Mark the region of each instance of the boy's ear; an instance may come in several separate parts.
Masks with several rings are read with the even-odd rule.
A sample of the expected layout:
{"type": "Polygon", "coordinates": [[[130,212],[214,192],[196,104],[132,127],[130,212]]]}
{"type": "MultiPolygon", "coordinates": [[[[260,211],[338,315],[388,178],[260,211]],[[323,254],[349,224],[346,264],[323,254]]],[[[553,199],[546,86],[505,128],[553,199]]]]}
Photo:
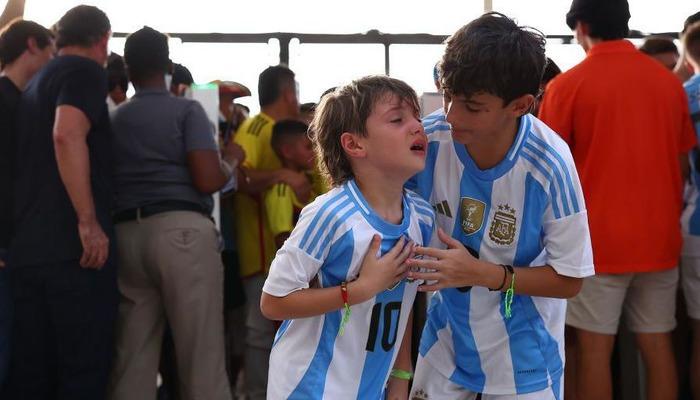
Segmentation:
{"type": "Polygon", "coordinates": [[[280,155],[281,155],[283,159],[290,159],[292,156],[292,151],[293,153],[292,146],[288,143],[283,143],[279,148],[280,155]]]}
{"type": "Polygon", "coordinates": [[[590,25],[587,23],[579,20],[576,23],[574,30],[578,36],[579,35],[581,37],[588,36],[590,31],[590,25]]]}
{"type": "Polygon", "coordinates": [[[35,38],[33,37],[28,37],[27,40],[27,49],[31,54],[36,53],[40,52],[38,51],[40,50],[35,38]]]}
{"type": "Polygon", "coordinates": [[[282,89],[282,95],[285,101],[289,103],[293,102],[293,97],[295,94],[294,89],[288,86],[287,86],[282,89]]]}
{"type": "Polygon", "coordinates": [[[349,157],[356,158],[364,158],[366,155],[366,149],[359,136],[353,133],[347,132],[341,133],[340,139],[341,147],[349,157]]]}
{"type": "Polygon", "coordinates": [[[695,69],[695,67],[688,57],[687,56],[683,58],[683,67],[688,71],[694,71],[695,69]]]}
{"type": "Polygon", "coordinates": [[[531,112],[534,105],[535,97],[530,94],[526,94],[522,96],[515,99],[510,103],[508,107],[515,117],[519,117],[528,113],[531,112]]]}

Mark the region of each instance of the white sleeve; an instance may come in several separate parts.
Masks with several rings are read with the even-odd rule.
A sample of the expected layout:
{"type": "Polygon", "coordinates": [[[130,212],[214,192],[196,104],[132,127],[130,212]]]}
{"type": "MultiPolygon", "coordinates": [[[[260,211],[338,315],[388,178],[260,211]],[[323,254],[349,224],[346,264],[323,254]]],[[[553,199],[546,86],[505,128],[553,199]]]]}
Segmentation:
{"type": "Polygon", "coordinates": [[[584,210],[578,213],[562,218],[544,222],[544,244],[547,255],[547,264],[554,268],[557,273],[561,275],[579,278],[594,275],[593,257],[587,216],[587,212],[584,210]]]}
{"type": "Polygon", "coordinates": [[[303,249],[310,247],[303,244],[308,241],[308,237],[317,233],[313,228],[317,226],[319,203],[315,201],[304,208],[295,227],[282,247],[277,253],[271,265],[268,276],[263,287],[264,292],[277,297],[283,297],[295,291],[308,288],[311,280],[315,277],[324,261],[317,259],[303,249]]]}
{"type": "Polygon", "coordinates": [[[286,242],[284,246],[278,251],[273,261],[267,278],[263,287],[264,292],[277,297],[283,297],[295,291],[308,288],[310,282],[318,272],[322,263],[297,247],[286,242]]]}
{"type": "Polygon", "coordinates": [[[566,170],[563,175],[566,183],[566,188],[559,187],[558,199],[550,198],[550,202],[545,213],[543,222],[544,236],[543,240],[547,256],[547,264],[554,268],[557,273],[561,275],[579,278],[595,275],[591,241],[584,195],[573,159],[568,147],[562,146],[559,151],[563,162],[562,168],[566,170]],[[559,215],[553,210],[557,201],[559,205],[559,215]],[[563,202],[567,202],[569,210],[562,206],[563,202]]]}

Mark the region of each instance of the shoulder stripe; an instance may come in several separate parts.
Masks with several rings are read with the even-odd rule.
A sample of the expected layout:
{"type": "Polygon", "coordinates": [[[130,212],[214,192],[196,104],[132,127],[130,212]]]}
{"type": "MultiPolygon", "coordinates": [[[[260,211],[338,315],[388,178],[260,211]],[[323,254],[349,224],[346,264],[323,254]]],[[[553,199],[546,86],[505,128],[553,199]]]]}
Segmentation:
{"type": "Polygon", "coordinates": [[[358,210],[353,204],[351,207],[347,207],[339,212],[339,216],[333,225],[331,226],[317,250],[314,258],[321,260],[324,255],[325,250],[329,248],[332,240],[336,235],[338,230],[343,222],[347,221],[352,215],[358,212],[358,210]]]}
{"type": "Polygon", "coordinates": [[[349,198],[345,193],[341,192],[335,196],[327,201],[320,208],[316,213],[313,219],[307,228],[299,246],[300,249],[304,249],[307,243],[310,239],[312,235],[318,230],[319,226],[318,222],[325,215],[329,208],[336,204],[345,200],[349,198]]]}
{"type": "Polygon", "coordinates": [[[427,205],[425,206],[430,206],[429,202],[422,197],[422,196],[415,191],[411,190],[406,190],[406,192],[410,199],[420,204],[427,205]]]}
{"type": "Polygon", "coordinates": [[[341,203],[334,205],[324,217],[324,218],[319,221],[319,228],[313,238],[307,246],[308,247],[302,248],[309,254],[313,254],[314,250],[324,234],[326,234],[332,222],[337,219],[341,211],[347,209],[348,207],[353,208],[355,207],[351,199],[346,197],[341,203]]]}
{"type": "Polygon", "coordinates": [[[447,124],[446,120],[444,117],[440,118],[435,117],[431,118],[426,118],[422,120],[422,125],[426,128],[439,124],[447,124]]]}
{"type": "Polygon", "coordinates": [[[539,172],[543,174],[548,181],[550,181],[550,185],[551,200],[550,200],[555,218],[559,219],[561,216],[557,202],[557,195],[556,191],[555,186],[552,181],[553,181],[552,175],[544,168],[540,162],[530,155],[526,148],[524,148],[521,154],[523,158],[531,163],[539,172]]]}
{"type": "Polygon", "coordinates": [[[450,125],[445,123],[438,123],[429,127],[425,128],[425,133],[428,134],[440,131],[450,131],[451,129],[450,125]]]}
{"type": "Polygon", "coordinates": [[[348,182],[346,182],[344,186],[345,186],[346,190],[348,190],[353,197],[357,204],[363,211],[366,215],[371,213],[370,212],[363,203],[363,202],[357,193],[354,187],[354,185],[352,185],[348,182]]]}
{"type": "Polygon", "coordinates": [[[534,142],[539,144],[550,154],[555,158],[564,174],[568,188],[570,200],[573,205],[574,211],[577,214],[580,210],[577,197],[577,194],[574,190],[573,182],[571,176],[569,169],[560,154],[550,145],[546,143],[540,138],[535,135],[530,135],[530,136],[534,142]]]}
{"type": "Polygon", "coordinates": [[[434,216],[434,211],[432,207],[423,203],[418,203],[420,202],[413,201],[414,208],[415,208],[417,212],[430,216],[434,216]]]}
{"type": "Polygon", "coordinates": [[[429,212],[427,209],[420,207],[419,207],[414,204],[414,207],[415,211],[419,214],[419,218],[421,215],[431,219],[434,218],[434,214],[435,215],[432,209],[429,212]]]}
{"type": "Polygon", "coordinates": [[[562,205],[565,216],[572,214],[566,194],[566,186],[560,170],[558,169],[556,164],[540,149],[536,147],[529,141],[527,141],[524,148],[550,168],[558,186],[561,196],[562,205]]]}
{"type": "Polygon", "coordinates": [[[519,131],[519,136],[517,137],[517,141],[513,147],[512,146],[511,152],[507,157],[509,161],[512,161],[517,155],[522,143],[526,138],[530,136],[531,119],[527,113],[523,118],[522,124],[523,122],[524,126],[519,131]]]}

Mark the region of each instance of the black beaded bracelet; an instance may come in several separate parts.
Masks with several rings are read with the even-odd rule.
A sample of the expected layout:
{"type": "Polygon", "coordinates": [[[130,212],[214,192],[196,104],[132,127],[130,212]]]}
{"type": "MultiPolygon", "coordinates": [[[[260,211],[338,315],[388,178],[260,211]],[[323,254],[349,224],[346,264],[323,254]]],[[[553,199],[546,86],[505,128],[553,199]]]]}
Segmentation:
{"type": "Polygon", "coordinates": [[[501,265],[503,268],[504,272],[503,279],[501,285],[497,288],[494,289],[490,288],[489,287],[489,291],[501,291],[504,287],[507,279],[507,275],[508,269],[505,265],[501,265]]]}

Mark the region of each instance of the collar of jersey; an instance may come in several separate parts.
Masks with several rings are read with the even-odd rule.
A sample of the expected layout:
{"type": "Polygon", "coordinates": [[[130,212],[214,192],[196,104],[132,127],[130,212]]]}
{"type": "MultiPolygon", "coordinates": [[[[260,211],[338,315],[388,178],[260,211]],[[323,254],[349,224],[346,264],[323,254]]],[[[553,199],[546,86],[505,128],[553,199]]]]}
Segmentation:
{"type": "Polygon", "coordinates": [[[382,234],[389,236],[398,237],[408,230],[410,222],[410,211],[405,192],[402,199],[403,209],[403,215],[401,224],[392,224],[384,220],[378,215],[375,212],[367,202],[358,187],[354,179],[351,179],[344,185],[344,189],[348,195],[355,203],[365,218],[370,224],[374,228],[382,234]]]}
{"type": "Polygon", "coordinates": [[[455,151],[468,173],[481,180],[492,181],[498,179],[510,170],[517,161],[518,156],[530,129],[531,123],[531,114],[526,114],[520,120],[519,128],[514,141],[504,159],[495,166],[489,169],[480,170],[467,151],[465,145],[453,141],[455,151]]]}

